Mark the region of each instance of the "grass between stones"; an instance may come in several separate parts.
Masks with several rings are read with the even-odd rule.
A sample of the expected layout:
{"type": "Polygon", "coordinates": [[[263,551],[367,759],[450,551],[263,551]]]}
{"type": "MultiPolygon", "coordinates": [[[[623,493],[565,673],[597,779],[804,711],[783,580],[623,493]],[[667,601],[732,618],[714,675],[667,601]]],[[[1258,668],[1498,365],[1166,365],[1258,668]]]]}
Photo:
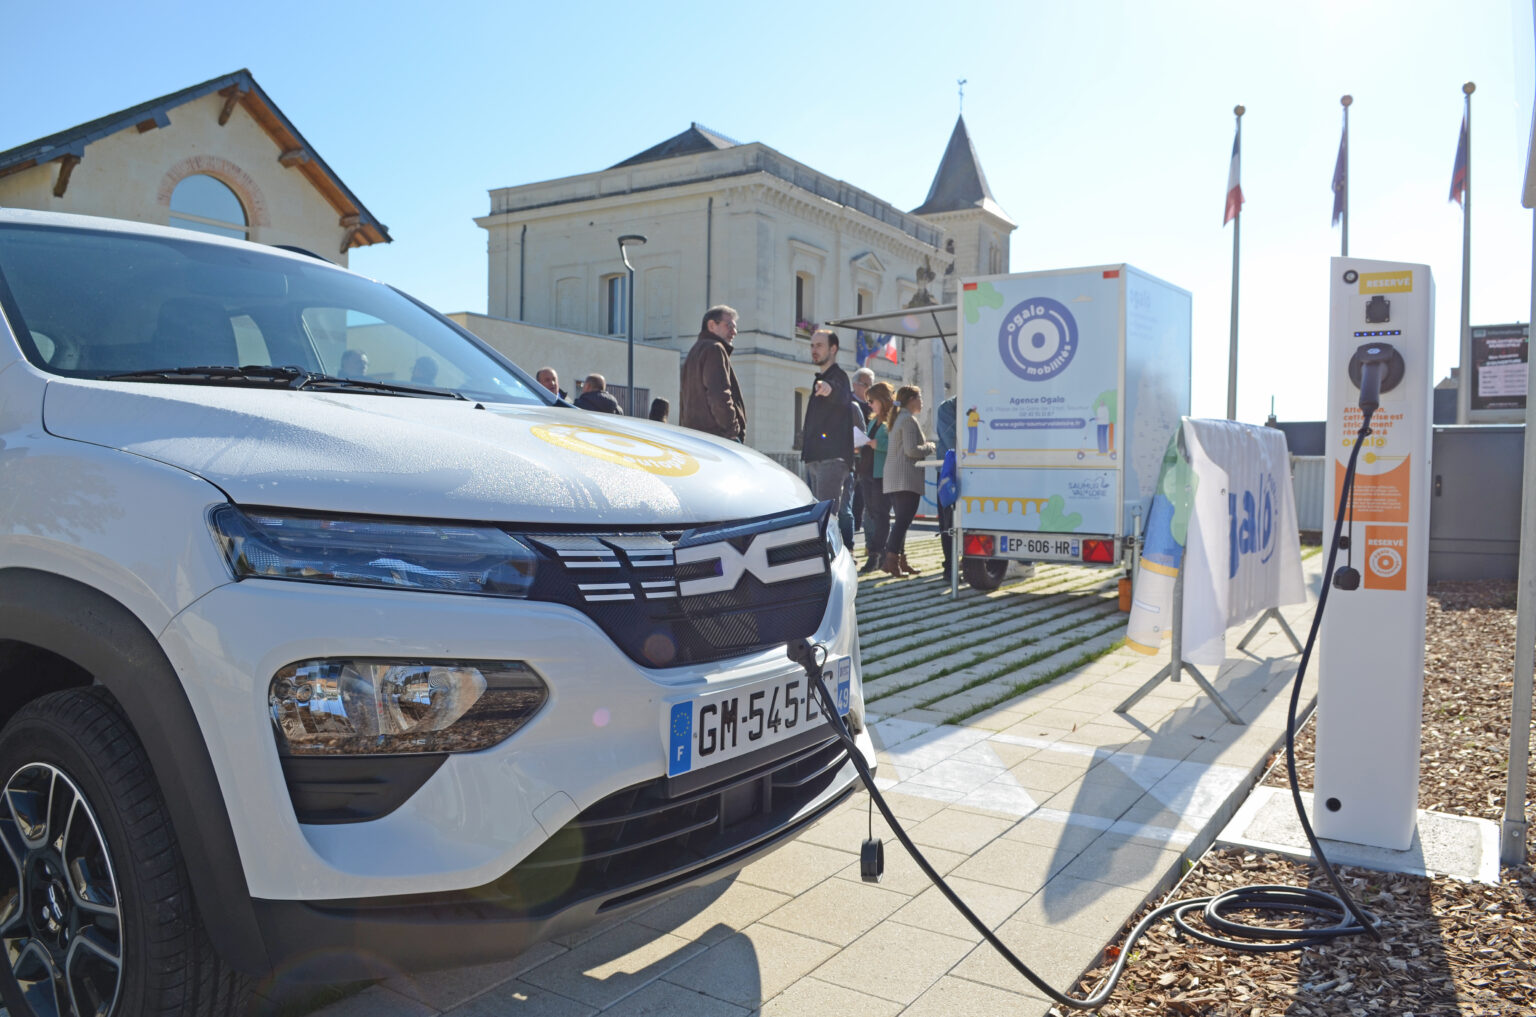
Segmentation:
{"type": "MultiPolygon", "coordinates": [[[[1063,606],[1059,600],[1049,604],[1034,603],[992,613],[989,622],[998,623],[1028,619],[1032,625],[1037,626],[1086,609],[1081,602],[1071,602],[1063,606]]],[[[903,660],[897,665],[878,670],[864,668],[863,681],[870,682],[986,643],[995,637],[988,635],[979,635],[969,641],[935,648],[917,657],[903,660]]],[[[890,648],[889,652],[873,652],[861,659],[866,663],[882,661],[897,657],[911,649],[933,641],[931,633],[926,639],[919,638],[890,648]]],[[[987,654],[970,658],[965,666],[983,661],[1009,649],[1028,644],[1047,633],[1041,633],[1034,637],[987,654]]],[[[946,619],[944,628],[951,630],[969,618],[946,619]]],[[[1109,598],[1104,594],[1088,594],[1095,600],[1103,601],[1109,598]]],[[[950,671],[928,676],[937,677],[950,671]]]]}
{"type": "MultiPolygon", "coordinates": [[[[1090,649],[1040,675],[1012,686],[998,695],[947,718],[946,723],[957,724],[977,714],[993,708],[1033,688],[1041,686],[1113,652],[1124,645],[1125,641],[1123,637],[1100,647],[1090,649]]],[[[1102,635],[1114,629],[1110,627],[1097,634],[1102,635]]]]}
{"type": "MultiPolygon", "coordinates": [[[[916,708],[927,708],[947,698],[1022,670],[1034,664],[1072,649],[1098,637],[1124,627],[1124,622],[1117,617],[1113,624],[1082,633],[1069,640],[1046,647],[1021,659],[979,675],[957,688],[948,690],[919,703],[916,708]]],[[[1017,691],[1022,691],[1037,684],[1033,679],[1028,679],[1017,691]]],[[[1051,680],[1065,672],[1054,668],[1049,674],[1051,680]]],[[[1075,661],[1062,666],[1069,669],[1078,665],[1075,661]]],[[[1090,660],[1102,654],[1095,654],[1090,660]]],[[[1018,693],[1010,692],[1008,697],[1018,693]]],[[[945,673],[951,673],[959,667],[945,673]]]]}

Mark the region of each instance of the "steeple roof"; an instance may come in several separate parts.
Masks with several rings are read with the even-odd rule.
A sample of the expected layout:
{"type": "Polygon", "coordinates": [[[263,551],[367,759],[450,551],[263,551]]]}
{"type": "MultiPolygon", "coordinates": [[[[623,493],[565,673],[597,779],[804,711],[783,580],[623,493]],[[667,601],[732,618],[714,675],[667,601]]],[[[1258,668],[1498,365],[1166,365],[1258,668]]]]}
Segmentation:
{"type": "Polygon", "coordinates": [[[614,165],[611,169],[686,155],[734,147],[739,143],[692,121],[688,129],[652,147],[614,165]]]}
{"type": "Polygon", "coordinates": [[[911,215],[926,215],[980,208],[1002,218],[1012,224],[1011,220],[996,202],[991,193],[962,116],[959,116],[925,201],[922,205],[912,210],[911,215]]]}

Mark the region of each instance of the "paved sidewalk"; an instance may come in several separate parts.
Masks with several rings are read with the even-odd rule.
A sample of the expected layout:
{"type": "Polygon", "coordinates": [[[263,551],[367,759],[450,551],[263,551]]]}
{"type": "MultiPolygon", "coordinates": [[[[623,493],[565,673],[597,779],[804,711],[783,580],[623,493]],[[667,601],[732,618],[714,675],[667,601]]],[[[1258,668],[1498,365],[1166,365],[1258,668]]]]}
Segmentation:
{"type": "MultiPolygon", "coordinates": [[[[1212,682],[1247,723],[1231,726],[1192,681],[1163,682],[1124,716],[1113,709],[1166,662],[1117,648],[1126,618],[1115,609],[1113,572],[1049,565],[986,596],[964,588],[953,602],[939,578],[936,540],[914,533],[921,578],[863,577],[859,611],[867,694],[881,760],[878,780],[896,814],[933,864],[998,935],[1055,987],[1066,988],[1097,959],[1110,937],[1146,901],[1165,892],[1210,843],[1247,795],[1284,735],[1285,711],[1298,657],[1277,625],[1269,623],[1242,654],[1234,649],[1244,629],[1229,631],[1229,657],[1212,682]]],[[[1049,1002],[987,946],[927,881],[876,813],[873,830],[886,841],[886,872],[879,885],[860,881],[858,851],[870,825],[868,796],[861,791],[798,838],[721,884],[688,892],[626,919],[544,945],[505,963],[388,980],[315,1012],[323,1017],[666,1015],[697,1017],[821,1013],[860,1017],[1046,1014],[1049,1002]]],[[[1311,603],[1282,612],[1302,638],[1310,621],[1311,603]]],[[[1314,588],[1323,559],[1314,555],[1304,563],[1314,588]]],[[[1316,680],[1309,674],[1302,703],[1313,703],[1316,680]]]]}

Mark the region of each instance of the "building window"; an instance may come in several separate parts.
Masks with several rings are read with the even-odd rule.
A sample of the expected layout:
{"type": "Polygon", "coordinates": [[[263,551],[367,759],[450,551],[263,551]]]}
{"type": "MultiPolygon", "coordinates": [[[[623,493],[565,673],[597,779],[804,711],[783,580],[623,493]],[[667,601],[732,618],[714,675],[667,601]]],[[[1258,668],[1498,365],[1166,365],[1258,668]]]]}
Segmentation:
{"type": "Polygon", "coordinates": [[[863,314],[867,312],[872,312],[873,304],[873,299],[872,295],[868,290],[860,289],[856,295],[856,314],[863,314]]]}
{"type": "Polygon", "coordinates": [[[605,333],[611,335],[627,335],[626,318],[626,288],[627,276],[623,274],[615,274],[602,277],[601,284],[602,318],[605,333]]]}
{"type": "Polygon", "coordinates": [[[808,391],[804,389],[795,389],[794,398],[792,444],[792,449],[798,451],[803,448],[802,434],[804,409],[808,391]]]}
{"type": "Polygon", "coordinates": [[[194,174],[179,181],[171,195],[169,225],[236,239],[247,239],[249,235],[248,220],[244,206],[233,190],[217,178],[204,174],[194,174]]]}
{"type": "Polygon", "coordinates": [[[814,295],[814,277],[807,272],[797,272],[795,278],[795,327],[797,335],[809,336],[815,326],[814,295]]]}

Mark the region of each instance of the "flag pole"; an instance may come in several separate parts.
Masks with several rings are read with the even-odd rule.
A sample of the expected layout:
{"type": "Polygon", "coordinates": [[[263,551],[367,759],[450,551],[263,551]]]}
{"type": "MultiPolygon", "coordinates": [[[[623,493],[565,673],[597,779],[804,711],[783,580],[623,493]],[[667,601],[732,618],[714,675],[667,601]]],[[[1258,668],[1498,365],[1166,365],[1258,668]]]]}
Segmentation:
{"type": "Polygon", "coordinates": [[[1341,257],[1348,257],[1349,239],[1349,199],[1348,176],[1348,121],[1349,109],[1352,104],[1352,95],[1345,94],[1340,101],[1343,108],[1344,124],[1344,150],[1345,156],[1343,193],[1341,257]]]}
{"type": "MultiPolygon", "coordinates": [[[[1238,359],[1238,333],[1240,228],[1241,216],[1240,205],[1233,218],[1234,231],[1233,236],[1231,314],[1226,418],[1230,420],[1236,420],[1237,367],[1238,359]]],[[[1245,106],[1237,105],[1234,109],[1237,131],[1237,140],[1240,145],[1241,118],[1245,112],[1245,106]]]]}
{"type": "Polygon", "coordinates": [[[1470,396],[1475,366],[1472,362],[1470,327],[1470,213],[1472,184],[1471,159],[1470,97],[1475,90],[1475,83],[1468,81],[1462,87],[1464,95],[1464,119],[1466,138],[1466,157],[1461,205],[1463,213],[1463,247],[1461,287],[1460,346],[1460,374],[1457,387],[1457,423],[1464,425],[1469,422],[1470,396]]]}

